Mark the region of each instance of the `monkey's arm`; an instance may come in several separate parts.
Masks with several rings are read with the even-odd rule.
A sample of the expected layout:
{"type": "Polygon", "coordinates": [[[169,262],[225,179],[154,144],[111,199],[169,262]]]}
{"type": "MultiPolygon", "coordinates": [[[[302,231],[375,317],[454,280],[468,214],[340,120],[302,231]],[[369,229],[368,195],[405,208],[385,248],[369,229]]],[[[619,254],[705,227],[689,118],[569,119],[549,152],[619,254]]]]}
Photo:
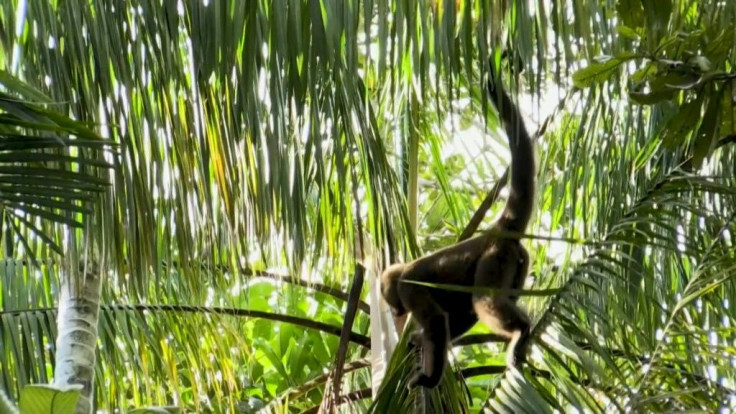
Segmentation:
{"type": "Polygon", "coordinates": [[[436,283],[438,278],[436,256],[429,255],[417,260],[406,266],[398,284],[398,294],[401,301],[406,310],[412,313],[413,317],[421,327],[422,369],[409,382],[410,387],[421,386],[432,388],[436,386],[440,380],[445,367],[447,347],[450,339],[447,314],[437,302],[427,286],[407,282],[414,281],[436,283]]]}

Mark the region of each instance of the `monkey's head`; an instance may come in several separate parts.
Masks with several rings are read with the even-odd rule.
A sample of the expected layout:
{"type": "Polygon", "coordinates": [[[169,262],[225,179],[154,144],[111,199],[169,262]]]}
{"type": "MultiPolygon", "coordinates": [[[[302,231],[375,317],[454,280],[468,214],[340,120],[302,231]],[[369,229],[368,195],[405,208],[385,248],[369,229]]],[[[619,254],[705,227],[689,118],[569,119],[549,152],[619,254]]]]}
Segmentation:
{"type": "Polygon", "coordinates": [[[381,276],[381,291],[382,295],[391,308],[392,312],[395,317],[401,316],[407,313],[398,295],[398,283],[406,265],[398,263],[400,264],[394,264],[384,270],[381,276]]]}

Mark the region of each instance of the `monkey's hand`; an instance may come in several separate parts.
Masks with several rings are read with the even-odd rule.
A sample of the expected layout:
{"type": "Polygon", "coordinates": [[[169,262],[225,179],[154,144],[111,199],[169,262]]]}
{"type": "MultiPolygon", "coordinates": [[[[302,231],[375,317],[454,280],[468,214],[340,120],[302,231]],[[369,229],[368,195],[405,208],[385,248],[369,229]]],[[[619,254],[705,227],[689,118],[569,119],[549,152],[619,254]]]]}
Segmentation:
{"type": "Polygon", "coordinates": [[[408,348],[412,351],[418,348],[422,348],[423,342],[423,336],[421,331],[414,331],[410,336],[409,340],[408,341],[408,348]]]}
{"type": "Polygon", "coordinates": [[[428,388],[432,388],[436,387],[439,383],[441,377],[437,376],[435,379],[421,372],[419,372],[410,380],[408,385],[410,389],[412,389],[418,386],[422,386],[428,388]]]}
{"type": "MultiPolygon", "coordinates": [[[[416,366],[417,371],[408,382],[408,388],[412,389],[416,387],[421,386],[429,388],[433,388],[437,386],[439,382],[439,378],[434,378],[424,373],[422,367],[422,361],[416,366]]],[[[418,348],[421,356],[421,358],[427,358],[432,353],[425,353],[425,346],[432,348],[432,343],[425,343],[424,338],[421,332],[414,332],[409,341],[409,347],[412,351],[418,348]]]]}
{"type": "MultiPolygon", "coordinates": [[[[418,386],[432,388],[438,385],[439,380],[431,377],[422,372],[422,365],[421,362],[417,365],[417,371],[409,381],[408,388],[412,389],[418,386]]],[[[421,330],[417,330],[412,333],[408,342],[408,347],[410,351],[415,351],[419,350],[420,354],[423,355],[424,347],[427,346],[432,347],[431,343],[425,343],[425,338],[421,330]]]]}
{"type": "Polygon", "coordinates": [[[434,388],[439,384],[447,362],[447,346],[449,342],[449,331],[447,315],[443,312],[430,317],[423,326],[420,338],[421,342],[421,361],[420,370],[410,380],[408,384],[409,388],[413,388],[417,386],[422,386],[428,388],[434,388]]]}

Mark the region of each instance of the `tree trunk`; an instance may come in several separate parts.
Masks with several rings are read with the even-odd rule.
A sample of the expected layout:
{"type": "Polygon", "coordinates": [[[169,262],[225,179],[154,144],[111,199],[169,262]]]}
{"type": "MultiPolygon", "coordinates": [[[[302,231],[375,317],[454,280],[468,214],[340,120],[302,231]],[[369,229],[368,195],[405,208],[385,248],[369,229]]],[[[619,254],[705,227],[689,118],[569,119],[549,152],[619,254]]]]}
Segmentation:
{"type": "Polygon", "coordinates": [[[61,273],[58,313],[57,319],[58,331],[56,342],[56,355],[54,385],[61,388],[74,384],[80,384],[83,388],[77,405],[76,414],[88,414],[92,412],[92,405],[96,350],[98,335],[98,323],[100,303],[101,285],[100,274],[94,267],[90,266],[83,269],[83,275],[75,278],[67,272],[61,273]]]}
{"type": "Polygon", "coordinates": [[[381,383],[386,372],[387,365],[391,355],[398,342],[397,331],[390,311],[386,303],[382,300],[380,292],[380,274],[376,263],[371,263],[367,268],[370,273],[368,278],[371,282],[369,296],[370,300],[371,338],[372,389],[373,396],[376,396],[381,383]]]}

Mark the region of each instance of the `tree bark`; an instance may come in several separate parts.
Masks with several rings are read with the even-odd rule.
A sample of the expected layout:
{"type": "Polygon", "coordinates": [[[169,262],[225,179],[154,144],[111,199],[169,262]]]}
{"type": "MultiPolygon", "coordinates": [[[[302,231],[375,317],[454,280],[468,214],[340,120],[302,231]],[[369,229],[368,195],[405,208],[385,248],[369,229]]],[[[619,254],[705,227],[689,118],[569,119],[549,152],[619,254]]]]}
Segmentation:
{"type": "Polygon", "coordinates": [[[79,384],[83,387],[76,409],[76,414],[88,414],[92,412],[93,405],[94,373],[98,335],[98,324],[101,290],[101,282],[99,270],[88,267],[79,267],[83,274],[78,277],[74,277],[68,271],[61,274],[57,322],[58,332],[56,343],[56,356],[54,380],[54,385],[61,388],[74,384],[79,384]]]}

